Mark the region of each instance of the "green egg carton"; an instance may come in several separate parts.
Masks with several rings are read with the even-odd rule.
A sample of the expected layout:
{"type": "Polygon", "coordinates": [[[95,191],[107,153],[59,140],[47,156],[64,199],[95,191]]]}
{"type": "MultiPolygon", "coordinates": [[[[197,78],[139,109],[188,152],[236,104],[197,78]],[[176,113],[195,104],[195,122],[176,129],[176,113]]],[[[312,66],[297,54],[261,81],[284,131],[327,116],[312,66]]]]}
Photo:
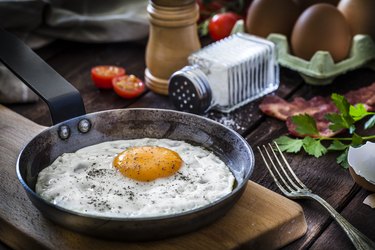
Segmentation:
{"type": "MultiPolygon", "coordinates": [[[[325,51],[317,51],[309,61],[303,59],[290,54],[290,48],[287,39],[284,35],[273,33],[268,36],[267,39],[275,43],[277,50],[277,60],[280,65],[298,72],[302,77],[306,83],[314,85],[326,85],[331,83],[337,76],[358,68],[367,66],[375,70],[375,44],[371,38],[367,35],[355,35],[353,38],[352,44],[348,58],[336,63],[333,60],[329,52],[325,51]]],[[[244,24],[242,20],[237,22],[231,33],[244,32],[244,24]]]]}
{"type": "Polygon", "coordinates": [[[287,39],[284,35],[278,34],[270,34],[267,39],[275,43],[277,48],[278,63],[287,68],[297,71],[307,83],[314,85],[326,85],[331,83],[337,76],[347,72],[364,66],[369,63],[369,67],[373,66],[373,61],[371,66],[370,61],[375,58],[375,45],[371,38],[367,35],[355,35],[353,38],[352,44],[348,58],[336,63],[333,60],[329,52],[325,51],[317,51],[309,61],[303,59],[290,54],[290,51],[287,39]]]}

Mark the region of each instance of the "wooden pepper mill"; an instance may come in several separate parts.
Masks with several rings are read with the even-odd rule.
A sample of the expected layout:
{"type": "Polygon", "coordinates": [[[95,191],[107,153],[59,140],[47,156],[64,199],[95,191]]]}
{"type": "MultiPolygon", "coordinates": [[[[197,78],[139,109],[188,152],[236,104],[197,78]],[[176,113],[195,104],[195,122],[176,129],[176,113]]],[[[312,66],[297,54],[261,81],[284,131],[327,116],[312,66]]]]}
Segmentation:
{"type": "Polygon", "coordinates": [[[147,86],[153,91],[160,94],[168,95],[168,78],[175,72],[188,64],[187,57],[193,52],[201,48],[198,36],[196,23],[199,17],[199,8],[195,0],[150,0],[147,10],[149,14],[150,26],[150,31],[149,38],[146,50],[146,60],[145,81],[147,86]]]}

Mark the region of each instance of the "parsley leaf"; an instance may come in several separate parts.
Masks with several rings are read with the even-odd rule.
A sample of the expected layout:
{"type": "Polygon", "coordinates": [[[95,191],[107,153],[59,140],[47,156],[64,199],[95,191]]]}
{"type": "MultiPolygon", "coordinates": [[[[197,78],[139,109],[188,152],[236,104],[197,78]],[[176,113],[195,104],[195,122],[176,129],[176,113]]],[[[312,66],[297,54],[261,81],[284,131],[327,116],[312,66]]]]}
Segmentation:
{"type": "Polygon", "coordinates": [[[331,98],[335,105],[337,107],[341,114],[345,115],[343,116],[349,115],[350,104],[349,103],[345,98],[344,96],[334,93],[331,96],[331,98]]]}
{"type": "Polygon", "coordinates": [[[323,155],[327,152],[327,150],[320,142],[320,140],[314,139],[308,136],[303,139],[303,147],[307,154],[312,155],[318,158],[323,155]]]}
{"type": "Polygon", "coordinates": [[[368,129],[374,126],[375,124],[375,115],[374,115],[367,121],[366,122],[364,128],[367,129],[368,129]]]}
{"type": "Polygon", "coordinates": [[[332,113],[325,115],[325,118],[332,123],[329,127],[332,131],[337,131],[343,129],[349,129],[351,134],[352,133],[354,132],[355,128],[353,125],[355,121],[353,117],[352,117],[350,113],[350,109],[352,109],[352,112],[356,113],[360,116],[362,115],[363,111],[360,105],[357,109],[349,104],[349,103],[345,98],[345,97],[334,93],[331,97],[332,100],[340,112],[341,113],[332,113]]]}
{"type": "Polygon", "coordinates": [[[289,153],[296,153],[300,151],[303,144],[302,139],[294,139],[286,136],[282,136],[278,138],[275,141],[278,145],[281,151],[285,151],[289,153]]]}
{"type": "Polygon", "coordinates": [[[350,105],[349,112],[350,116],[355,120],[353,121],[358,121],[362,119],[368,115],[372,113],[368,112],[367,111],[364,105],[360,103],[355,106],[350,105]]]}
{"type": "Polygon", "coordinates": [[[356,127],[353,125],[352,124],[349,128],[349,133],[352,134],[355,132],[356,127]]]}
{"type": "Polygon", "coordinates": [[[346,129],[350,127],[350,126],[347,122],[342,116],[342,115],[335,113],[325,114],[325,118],[332,123],[329,127],[334,132],[342,129],[346,129]]]}
{"type": "Polygon", "coordinates": [[[209,31],[208,30],[208,26],[210,18],[207,19],[199,24],[198,27],[198,29],[199,35],[204,36],[208,35],[209,31]]]}
{"type": "Polygon", "coordinates": [[[348,147],[345,151],[336,158],[336,162],[342,166],[343,168],[347,169],[349,168],[349,164],[347,160],[348,152],[348,147]]]}
{"type": "Polygon", "coordinates": [[[354,133],[352,137],[352,145],[355,147],[362,145],[363,141],[363,138],[355,133],[354,133]]]}
{"type": "Polygon", "coordinates": [[[330,146],[329,145],[328,150],[331,150],[340,151],[344,150],[350,146],[350,145],[343,144],[342,142],[338,140],[334,140],[330,146]]]}
{"type": "Polygon", "coordinates": [[[281,150],[295,153],[300,151],[302,147],[307,154],[315,156],[317,158],[327,153],[328,150],[333,151],[342,151],[344,152],[337,157],[337,163],[345,168],[349,167],[347,160],[348,150],[350,146],[356,147],[361,145],[366,141],[373,140],[375,139],[375,135],[365,136],[363,137],[355,133],[356,128],[355,123],[364,118],[371,115],[370,119],[366,121],[364,128],[367,129],[371,128],[375,126],[375,112],[367,112],[365,104],[350,105],[344,96],[333,93],[331,97],[332,100],[339,112],[326,114],[325,117],[330,123],[329,128],[334,132],[345,129],[348,129],[352,137],[336,138],[335,137],[327,149],[320,141],[331,140],[333,138],[328,138],[320,135],[314,118],[306,114],[294,116],[291,117],[292,121],[296,127],[296,131],[301,135],[305,135],[305,139],[294,139],[284,136],[281,137],[275,141],[280,145],[281,150]]]}
{"type": "Polygon", "coordinates": [[[299,134],[304,135],[319,135],[319,132],[317,128],[315,120],[310,115],[306,114],[304,114],[300,115],[292,116],[292,121],[296,126],[296,130],[299,134]]]}

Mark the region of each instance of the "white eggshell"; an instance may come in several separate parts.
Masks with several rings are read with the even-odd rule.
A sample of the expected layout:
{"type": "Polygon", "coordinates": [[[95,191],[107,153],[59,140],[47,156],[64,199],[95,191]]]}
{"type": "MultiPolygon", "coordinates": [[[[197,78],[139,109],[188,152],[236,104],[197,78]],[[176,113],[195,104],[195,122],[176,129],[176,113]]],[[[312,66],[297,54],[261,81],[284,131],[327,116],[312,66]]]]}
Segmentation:
{"type": "Polygon", "coordinates": [[[366,144],[358,148],[350,147],[348,153],[348,162],[351,167],[352,167],[356,174],[364,178],[369,182],[373,184],[375,184],[375,143],[369,142],[366,143],[366,144]]]}

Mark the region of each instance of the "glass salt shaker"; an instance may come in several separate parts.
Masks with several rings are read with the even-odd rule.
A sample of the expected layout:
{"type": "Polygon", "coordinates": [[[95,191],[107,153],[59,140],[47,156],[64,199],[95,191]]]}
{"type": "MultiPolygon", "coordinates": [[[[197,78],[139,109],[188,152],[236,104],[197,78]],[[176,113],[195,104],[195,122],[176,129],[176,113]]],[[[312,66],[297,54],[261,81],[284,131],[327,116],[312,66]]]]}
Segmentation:
{"type": "Polygon", "coordinates": [[[276,59],[275,45],[268,40],[243,33],[237,33],[210,45],[190,55],[188,59],[190,65],[183,68],[173,74],[169,80],[169,95],[177,109],[184,111],[195,113],[202,113],[212,109],[227,113],[253,100],[269,93],[277,89],[279,85],[279,68],[276,59]]]}

